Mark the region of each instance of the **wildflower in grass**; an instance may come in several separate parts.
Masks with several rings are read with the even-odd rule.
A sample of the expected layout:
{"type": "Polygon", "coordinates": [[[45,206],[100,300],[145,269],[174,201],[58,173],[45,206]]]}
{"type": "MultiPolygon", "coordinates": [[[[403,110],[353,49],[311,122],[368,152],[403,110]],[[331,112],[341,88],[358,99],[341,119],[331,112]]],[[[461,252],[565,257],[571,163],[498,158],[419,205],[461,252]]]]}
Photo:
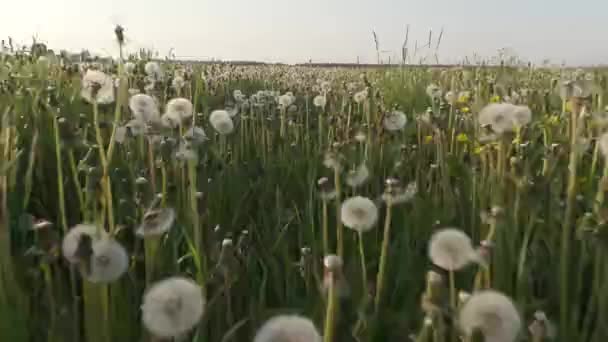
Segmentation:
{"type": "Polygon", "coordinates": [[[286,109],[290,106],[292,105],[295,100],[295,98],[292,94],[288,93],[286,93],[278,98],[278,103],[281,108],[286,109]]]}
{"type": "Polygon", "coordinates": [[[383,201],[392,205],[396,205],[408,202],[412,200],[417,193],[418,189],[417,184],[414,182],[409,183],[405,188],[405,189],[399,184],[398,180],[388,179],[386,189],[382,196],[383,201]],[[388,184],[392,181],[397,181],[392,184],[388,184]]]}
{"type": "Polygon", "coordinates": [[[147,75],[155,79],[159,79],[162,73],[160,66],[157,62],[152,61],[145,63],[144,69],[147,75]]]}
{"type": "Polygon", "coordinates": [[[323,340],[314,324],[310,319],[297,315],[280,315],[269,319],[257,332],[254,339],[254,342],[320,342],[323,340]]]}
{"type": "Polygon", "coordinates": [[[322,81],[320,85],[321,91],[325,94],[327,94],[331,89],[331,83],[327,81],[322,81]]]}
{"type": "Polygon", "coordinates": [[[161,208],[147,211],[144,215],[143,221],[136,231],[136,234],[141,237],[152,236],[156,236],[161,235],[168,231],[172,226],[175,219],[175,210],[171,208],[161,208]]]}
{"type": "Polygon", "coordinates": [[[234,124],[230,115],[226,110],[215,110],[210,114],[209,120],[212,126],[219,134],[223,135],[227,135],[231,133],[234,129],[234,124]]]}
{"type": "Polygon", "coordinates": [[[195,145],[201,144],[207,140],[208,140],[206,134],[202,128],[195,126],[190,128],[186,131],[183,138],[187,141],[190,142],[195,145]]]}
{"type": "Polygon", "coordinates": [[[191,101],[185,98],[174,98],[169,101],[166,106],[166,111],[165,115],[173,122],[176,122],[179,126],[183,120],[192,117],[193,113],[193,106],[191,101]]]}
{"type": "Polygon", "coordinates": [[[174,77],[171,84],[172,87],[177,90],[181,90],[185,85],[185,81],[183,77],[178,75],[176,76],[174,76],[174,77]]]}
{"type": "Polygon", "coordinates": [[[360,142],[358,143],[363,143],[365,142],[367,138],[365,134],[366,133],[361,132],[357,132],[354,137],[355,141],[360,142]]]}
{"type": "Polygon", "coordinates": [[[204,311],[205,301],[203,297],[201,288],[193,281],[189,279],[178,277],[171,277],[163,280],[155,284],[144,294],[142,308],[142,321],[146,328],[154,335],[161,338],[168,338],[177,337],[186,333],[194,327],[200,320],[204,311]]]}
{"type": "Polygon", "coordinates": [[[476,331],[480,331],[484,337],[484,341],[493,342],[515,342],[521,328],[521,320],[518,312],[510,299],[497,291],[487,290],[473,294],[462,307],[458,317],[459,325],[466,336],[470,336],[476,331]]]}
{"type": "Polygon", "coordinates": [[[343,271],[343,261],[341,257],[336,255],[328,255],[323,258],[324,269],[324,273],[323,284],[322,288],[325,294],[327,294],[329,287],[333,284],[337,297],[342,298],[347,298],[350,294],[350,290],[349,285],[344,276],[343,271]]]}
{"type": "Polygon", "coordinates": [[[434,84],[429,84],[431,85],[427,86],[426,91],[427,94],[432,101],[436,101],[441,99],[442,95],[442,91],[440,87],[434,84]]]}
{"type": "Polygon", "coordinates": [[[83,224],[78,224],[69,230],[67,234],[64,237],[62,243],[62,251],[64,258],[73,264],[81,262],[84,257],[89,258],[92,253],[92,242],[102,237],[104,237],[108,234],[103,230],[99,230],[95,225],[83,224]],[[101,232],[101,236],[97,235],[101,232]],[[88,254],[86,256],[82,254],[88,254]],[[85,249],[89,251],[84,251],[85,249]]]}
{"type": "Polygon", "coordinates": [[[342,168],[342,156],[332,151],[329,151],[325,153],[325,154],[323,163],[325,167],[335,170],[341,170],[342,168]]]}
{"type": "Polygon", "coordinates": [[[528,124],[531,120],[531,110],[526,106],[518,106],[506,103],[496,103],[488,105],[481,110],[479,114],[478,121],[481,126],[490,128],[495,133],[499,135],[508,132],[512,132],[519,127],[522,127],[528,124]]]}
{"type": "Polygon", "coordinates": [[[446,102],[447,103],[451,105],[457,104],[456,103],[458,99],[456,93],[452,91],[448,91],[445,95],[444,98],[446,102]]]}
{"type": "Polygon", "coordinates": [[[84,278],[93,283],[107,283],[112,282],[118,279],[127,271],[129,263],[129,259],[125,248],[115,240],[111,238],[103,238],[92,243],[92,249],[93,253],[90,260],[90,271],[83,274],[84,278]]]}
{"type": "Polygon", "coordinates": [[[384,116],[383,123],[384,128],[389,131],[399,131],[403,129],[407,123],[407,118],[405,114],[401,111],[394,110],[388,113],[384,116]]]}
{"type": "Polygon", "coordinates": [[[313,102],[315,106],[323,109],[325,108],[327,101],[326,96],[324,95],[318,95],[314,98],[313,102]]]}
{"type": "Polygon", "coordinates": [[[434,264],[448,271],[456,271],[462,269],[470,263],[477,260],[478,256],[473,247],[470,238],[463,232],[459,230],[451,228],[447,228],[434,233],[429,243],[429,257],[434,264]]]}
{"type": "Polygon", "coordinates": [[[534,318],[533,322],[529,325],[528,329],[532,337],[533,341],[543,341],[546,339],[554,339],[557,334],[557,330],[554,324],[547,318],[546,314],[542,311],[536,311],[534,314],[534,318]]]}
{"type": "Polygon", "coordinates": [[[350,187],[356,188],[364,184],[368,180],[369,176],[369,170],[365,164],[363,163],[354,170],[350,170],[346,178],[346,182],[350,187]]]}
{"type": "Polygon", "coordinates": [[[126,127],[124,126],[120,126],[116,128],[115,135],[115,141],[120,144],[121,144],[125,141],[127,134],[128,131],[126,127]]]}
{"type": "Polygon", "coordinates": [[[90,103],[108,104],[114,102],[114,83],[112,77],[100,71],[94,70],[88,70],[82,80],[82,86],[81,95],[83,99],[90,103]]]}
{"type": "Polygon", "coordinates": [[[332,184],[327,177],[321,177],[317,182],[318,189],[319,193],[320,196],[323,201],[329,201],[335,199],[337,195],[337,193],[332,184]]]}
{"type": "Polygon", "coordinates": [[[175,154],[175,158],[180,161],[191,161],[195,162],[198,161],[198,156],[197,152],[193,147],[191,143],[187,141],[182,141],[184,142],[181,142],[175,154]]]}
{"type": "Polygon", "coordinates": [[[124,64],[124,71],[128,74],[132,74],[134,73],[136,68],[136,64],[132,62],[127,62],[125,63],[124,64]]]}
{"type": "Polygon", "coordinates": [[[146,94],[136,94],[129,99],[129,107],[133,115],[134,119],[138,120],[143,123],[157,122],[160,118],[159,110],[156,102],[154,98],[146,94]]]}
{"type": "Polygon", "coordinates": [[[366,90],[360,91],[354,94],[353,99],[355,103],[360,104],[364,102],[367,98],[368,94],[367,88],[366,90]]]}
{"type": "Polygon", "coordinates": [[[378,220],[378,209],[373,201],[367,198],[358,196],[347,199],[343,202],[341,208],[341,219],[344,225],[358,232],[365,232],[371,230],[378,220]]]}

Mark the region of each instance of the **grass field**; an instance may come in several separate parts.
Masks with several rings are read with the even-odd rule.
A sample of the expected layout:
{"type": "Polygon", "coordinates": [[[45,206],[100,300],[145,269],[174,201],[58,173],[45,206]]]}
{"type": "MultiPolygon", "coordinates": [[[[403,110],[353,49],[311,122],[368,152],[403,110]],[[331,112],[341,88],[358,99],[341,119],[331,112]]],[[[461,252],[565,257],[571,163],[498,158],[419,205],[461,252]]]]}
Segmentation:
{"type": "Polygon", "coordinates": [[[92,62],[70,63],[56,56],[5,53],[0,59],[0,341],[254,341],[258,342],[353,341],[527,341],[608,341],[608,207],[604,200],[608,184],[608,136],[603,136],[608,120],[604,102],[608,69],[556,70],[529,67],[393,68],[326,68],[274,66],[186,65],[169,61],[160,63],[134,59],[109,65],[92,62]],[[295,314],[301,318],[285,317],[259,330],[270,317],[295,314]],[[287,337],[277,337],[277,326],[287,337]]]}

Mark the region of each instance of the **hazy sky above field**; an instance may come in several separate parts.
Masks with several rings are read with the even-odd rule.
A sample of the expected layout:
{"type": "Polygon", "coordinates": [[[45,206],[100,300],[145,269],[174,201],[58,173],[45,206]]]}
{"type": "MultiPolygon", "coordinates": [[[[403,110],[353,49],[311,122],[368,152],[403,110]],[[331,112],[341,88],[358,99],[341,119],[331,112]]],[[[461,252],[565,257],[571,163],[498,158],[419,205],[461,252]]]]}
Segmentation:
{"type": "Polygon", "coordinates": [[[376,56],[371,31],[375,30],[378,35],[384,59],[400,57],[406,24],[410,24],[410,51],[417,39],[419,45],[426,44],[430,28],[436,37],[443,26],[445,32],[438,52],[442,62],[453,62],[472,55],[494,56],[499,48],[510,47],[521,56],[537,61],[548,58],[555,62],[565,61],[569,64],[608,63],[608,0],[502,0],[308,0],[304,1],[286,0],[17,0],[3,2],[0,17],[0,37],[12,36],[19,41],[29,43],[32,35],[36,35],[55,49],[65,48],[77,51],[83,47],[102,54],[117,53],[113,37],[113,26],[118,23],[125,27],[130,49],[152,48],[164,55],[173,47],[177,56],[187,57],[294,62],[314,61],[355,62],[359,56],[361,62],[375,62],[376,56]]]}

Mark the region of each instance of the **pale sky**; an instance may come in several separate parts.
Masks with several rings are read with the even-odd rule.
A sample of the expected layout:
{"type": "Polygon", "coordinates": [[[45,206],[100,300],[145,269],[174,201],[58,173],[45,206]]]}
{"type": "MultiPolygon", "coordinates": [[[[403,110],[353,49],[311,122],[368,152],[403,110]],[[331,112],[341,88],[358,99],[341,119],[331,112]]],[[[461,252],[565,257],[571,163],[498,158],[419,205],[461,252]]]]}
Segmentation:
{"type": "Polygon", "coordinates": [[[117,54],[112,27],[119,23],[125,27],[130,49],[145,47],[158,50],[163,56],[173,47],[177,56],[287,62],[294,63],[311,60],[319,62],[355,62],[358,55],[361,62],[376,62],[372,30],[378,34],[381,50],[392,51],[384,54],[384,59],[399,58],[407,24],[410,25],[410,51],[417,39],[420,46],[428,42],[428,33],[432,28],[435,38],[443,26],[445,32],[438,52],[441,62],[454,62],[466,56],[480,55],[493,56],[499,48],[509,47],[521,56],[537,62],[547,57],[558,63],[564,61],[571,65],[608,63],[608,0],[335,0],[104,0],[5,0],[0,7],[0,36],[4,39],[9,35],[21,42],[29,43],[33,34],[56,50],[64,48],[76,52],[83,48],[103,54],[117,54]]]}

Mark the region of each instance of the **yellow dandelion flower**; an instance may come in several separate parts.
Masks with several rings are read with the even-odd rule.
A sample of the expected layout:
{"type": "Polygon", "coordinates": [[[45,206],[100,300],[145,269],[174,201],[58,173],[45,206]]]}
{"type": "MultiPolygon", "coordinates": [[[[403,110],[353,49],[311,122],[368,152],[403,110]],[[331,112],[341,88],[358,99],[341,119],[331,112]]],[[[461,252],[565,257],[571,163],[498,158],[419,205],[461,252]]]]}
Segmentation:
{"type": "Polygon", "coordinates": [[[493,96],[490,100],[491,103],[499,103],[500,101],[500,97],[496,95],[497,96],[493,96]]]}
{"type": "Polygon", "coordinates": [[[462,113],[468,113],[470,112],[470,108],[468,107],[463,107],[461,110],[462,113]]]}
{"type": "Polygon", "coordinates": [[[426,137],[425,135],[424,142],[427,144],[429,144],[433,142],[433,136],[431,135],[427,135],[426,137]]]}
{"type": "Polygon", "coordinates": [[[465,143],[469,142],[469,140],[468,136],[464,133],[460,133],[459,135],[458,133],[457,140],[458,142],[465,143]]]}

